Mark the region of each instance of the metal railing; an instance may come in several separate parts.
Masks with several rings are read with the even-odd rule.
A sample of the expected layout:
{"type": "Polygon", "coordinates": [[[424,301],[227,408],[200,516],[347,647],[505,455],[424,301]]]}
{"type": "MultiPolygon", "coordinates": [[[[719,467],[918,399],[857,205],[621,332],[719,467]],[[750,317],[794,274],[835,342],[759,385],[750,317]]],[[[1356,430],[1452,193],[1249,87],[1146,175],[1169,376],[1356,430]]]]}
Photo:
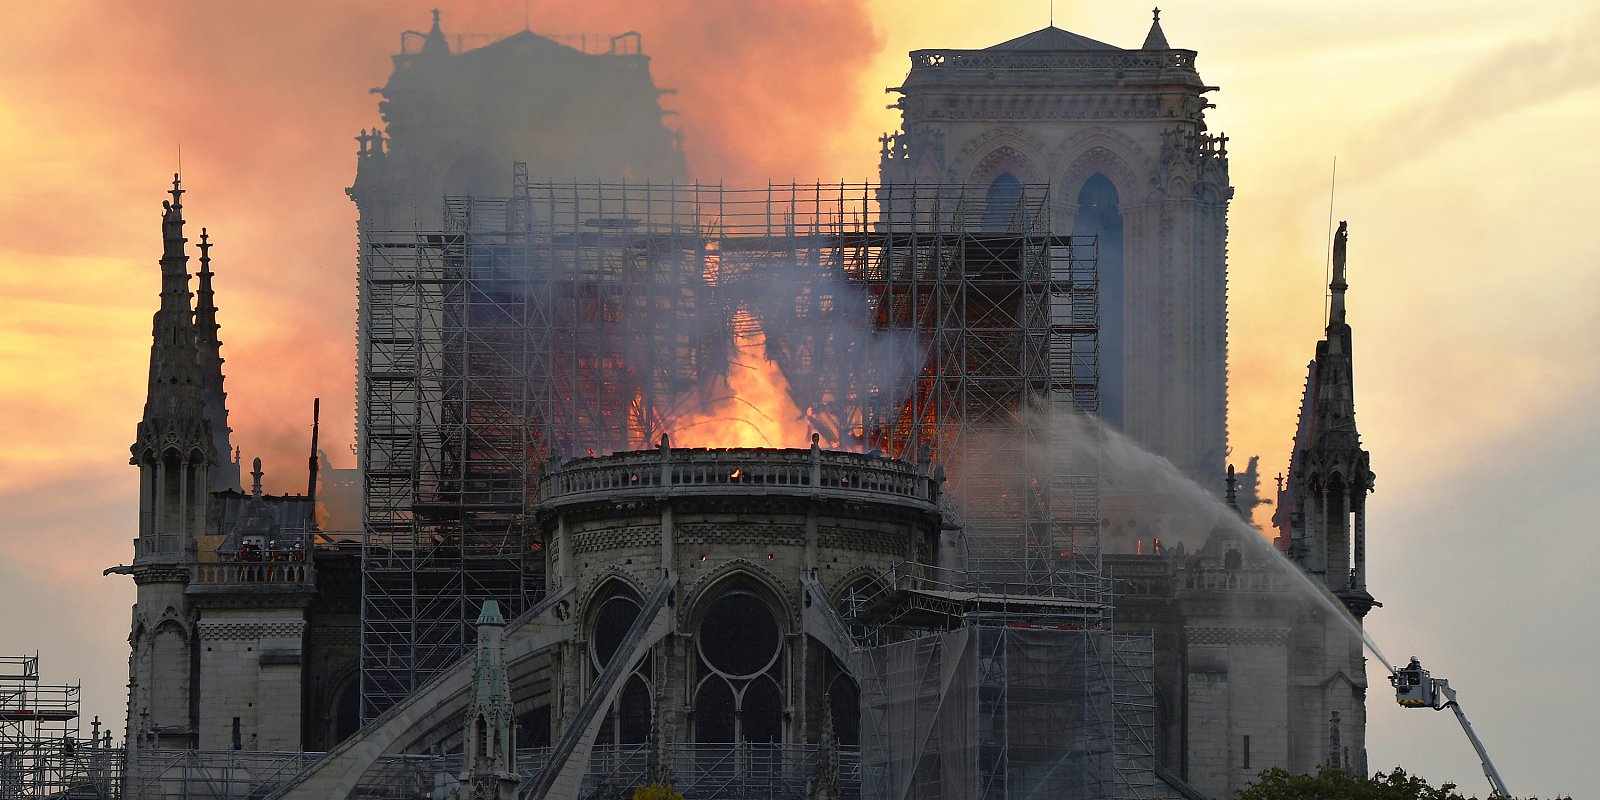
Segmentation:
{"type": "MultiPolygon", "coordinates": [[[[582,787],[582,798],[612,797],[653,781],[668,783],[688,796],[713,800],[753,798],[805,798],[815,795],[827,758],[832,756],[835,797],[859,798],[861,767],[859,747],[828,748],[814,744],[668,744],[662,747],[643,743],[594,746],[582,787]]],[[[159,797],[165,800],[251,800],[269,795],[322,756],[318,753],[156,750],[144,752],[131,778],[128,800],[159,797]]],[[[463,769],[460,754],[386,755],[365,772],[352,795],[373,800],[412,798],[453,790],[463,769]]],[[[549,760],[550,747],[517,750],[518,770],[525,782],[537,778],[549,760]]]]}

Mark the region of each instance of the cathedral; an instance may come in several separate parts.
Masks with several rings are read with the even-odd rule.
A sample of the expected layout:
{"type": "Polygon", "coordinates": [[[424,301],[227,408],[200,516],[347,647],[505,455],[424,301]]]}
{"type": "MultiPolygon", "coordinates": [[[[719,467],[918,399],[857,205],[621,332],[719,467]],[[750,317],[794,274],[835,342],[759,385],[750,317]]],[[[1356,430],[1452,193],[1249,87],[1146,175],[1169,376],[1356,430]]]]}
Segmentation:
{"type": "Polygon", "coordinates": [[[1337,233],[1327,330],[1311,361],[1287,480],[1279,487],[1272,542],[1250,528],[1227,452],[1227,139],[1208,130],[1196,52],[1170,46],[1157,13],[1141,46],[1125,49],[1051,26],[981,50],[918,49],[898,93],[902,129],[880,140],[881,184],[858,202],[817,188],[806,202],[851,210],[830,217],[767,198],[762,232],[743,232],[689,177],[636,33],[591,53],[526,31],[477,49],[453,52],[436,13],[428,33],[408,33],[378,105],[386,125],[361,132],[351,196],[359,211],[358,470],[319,481],[314,440],[306,495],[265,495],[257,459],[247,488],[228,424],[209,233],[200,230],[198,283],[191,294],[183,186],[176,177],[161,216],[162,251],[147,400],[131,452],[141,487],[134,579],[124,797],[186,796],[194,777],[226,775],[240,797],[618,797],[645,783],[671,784],[690,797],[1229,797],[1264,769],[1365,771],[1366,675],[1358,622],[1377,604],[1366,587],[1364,499],[1374,480],[1354,422],[1353,337],[1345,316],[1347,228],[1337,233]],[[767,325],[769,354],[814,422],[809,448],[688,448],[661,426],[705,383],[726,387],[727,332],[767,325]],[[1062,412],[1092,413],[1224,500],[1223,517],[1163,506],[1167,495],[1059,471],[1020,448],[1023,410],[1039,403],[1062,412]],[[924,367],[891,377],[867,357],[898,331],[927,341],[924,367]],[[736,293],[771,274],[804,275],[777,298],[736,293]],[[1015,541],[1020,568],[994,572],[976,557],[1015,541]],[[355,517],[361,531],[324,531],[318,520],[355,517]]]}

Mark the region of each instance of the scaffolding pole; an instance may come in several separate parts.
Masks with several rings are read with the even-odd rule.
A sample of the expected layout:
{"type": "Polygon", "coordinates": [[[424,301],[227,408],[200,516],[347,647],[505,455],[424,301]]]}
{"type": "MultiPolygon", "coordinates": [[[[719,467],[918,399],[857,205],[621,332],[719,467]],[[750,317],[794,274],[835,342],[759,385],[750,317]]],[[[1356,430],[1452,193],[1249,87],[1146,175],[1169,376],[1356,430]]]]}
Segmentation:
{"type": "Polygon", "coordinates": [[[1093,412],[1097,403],[1095,249],[1093,240],[1050,235],[1046,186],[1024,186],[1007,197],[989,196],[987,187],[795,183],[742,191],[701,184],[532,184],[516,169],[512,197],[446,197],[444,231],[362,231],[359,427],[366,487],[361,651],[363,718],[373,718],[471,647],[473,608],[492,597],[514,614],[529,606],[542,587],[542,555],[525,522],[537,473],[546,460],[646,448],[728,396],[727,379],[741,337],[758,328],[795,405],[825,447],[939,462],[950,476],[949,512],[962,523],[976,579],[1073,591],[1083,603],[1100,603],[1098,474],[1092,466],[1063,471],[1051,458],[1051,434],[1031,410],[1093,412]]]}
{"type": "Polygon", "coordinates": [[[80,684],[51,684],[41,681],[38,654],[26,656],[0,656],[0,798],[93,797],[110,798],[118,795],[123,756],[120,748],[111,747],[109,730],[103,734],[98,716],[92,723],[92,736],[82,738],[79,712],[81,696],[80,684]]]}

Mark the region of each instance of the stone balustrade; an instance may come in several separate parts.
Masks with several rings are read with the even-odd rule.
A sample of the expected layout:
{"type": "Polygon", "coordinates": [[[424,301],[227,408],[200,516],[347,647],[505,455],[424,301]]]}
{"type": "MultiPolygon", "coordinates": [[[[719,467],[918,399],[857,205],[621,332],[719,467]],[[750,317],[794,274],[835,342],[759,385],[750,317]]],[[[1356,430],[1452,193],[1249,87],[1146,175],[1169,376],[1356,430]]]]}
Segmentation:
{"type": "Polygon", "coordinates": [[[815,447],[809,450],[787,449],[662,449],[571,461],[547,473],[539,483],[538,500],[545,505],[631,495],[652,496],[667,494],[761,494],[776,486],[791,492],[795,486],[809,488],[815,496],[868,499],[889,495],[935,505],[938,500],[938,481],[917,465],[869,455],[821,450],[815,447]]]}

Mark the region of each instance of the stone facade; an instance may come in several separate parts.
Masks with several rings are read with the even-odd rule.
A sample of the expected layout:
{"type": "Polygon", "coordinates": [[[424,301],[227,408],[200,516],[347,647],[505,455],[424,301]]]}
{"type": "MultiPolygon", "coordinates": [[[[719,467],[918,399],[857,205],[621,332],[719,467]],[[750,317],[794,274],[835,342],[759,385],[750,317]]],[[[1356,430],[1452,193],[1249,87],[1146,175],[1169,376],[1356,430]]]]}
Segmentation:
{"type": "Polygon", "coordinates": [[[668,608],[672,635],[650,646],[647,661],[631,676],[595,741],[602,743],[817,743],[829,727],[843,744],[854,745],[856,684],[806,622],[804,610],[819,599],[807,589],[810,582],[835,606],[867,591],[892,565],[907,561],[931,563],[939,542],[938,482],[913,465],[862,455],[820,451],[672,450],[664,445],[660,451],[570,461],[541,480],[540,524],[548,540],[550,592],[572,588],[570,612],[578,633],[554,656],[556,685],[550,714],[557,736],[574,723],[588,691],[610,659],[624,657],[622,635],[663,576],[678,576],[668,608]]]}
{"type": "Polygon", "coordinates": [[[311,743],[325,745],[355,730],[354,719],[338,720],[339,697],[319,688],[323,676],[354,676],[354,606],[341,600],[350,584],[338,584],[320,598],[317,586],[318,561],[348,569],[350,551],[334,544],[314,548],[314,501],[302,496],[268,496],[261,491],[261,464],[256,459],[252,491],[241,492],[238,463],[229,443],[208,235],[202,230],[198,295],[190,295],[181,188],[176,180],[163,214],[162,294],[154,320],[149,389],[144,414],[138,425],[131,461],[140,471],[139,532],[131,565],[107,570],[133,576],[137,589],[130,634],[127,797],[138,797],[155,786],[144,756],[158,750],[296,751],[311,743]],[[307,663],[307,641],[315,643],[313,663],[307,663]]]}
{"type": "Polygon", "coordinates": [[[662,91],[655,86],[637,33],[615,37],[606,52],[589,53],[526,30],[477,49],[452,52],[436,10],[432,26],[416,48],[394,56],[394,71],[379,92],[385,130],[361,131],[357,176],[348,192],[358,207],[363,230],[441,229],[441,199],[447,195],[506,196],[513,190],[513,162],[521,162],[536,180],[685,181],[687,177],[677,135],[663,124],[662,91]]]}
{"type": "MultiPolygon", "coordinates": [[[[1366,774],[1365,740],[1367,679],[1362,641],[1355,629],[1377,602],[1366,590],[1364,500],[1373,483],[1369,454],[1361,448],[1354,415],[1352,333],[1345,317],[1347,227],[1342,223],[1336,238],[1327,337],[1316,346],[1287,479],[1279,495],[1275,546],[1236,525],[1217,529],[1197,552],[1107,556],[1105,570],[1128,588],[1116,605],[1117,628],[1126,633],[1150,633],[1155,637],[1159,759],[1169,770],[1209,796],[1229,796],[1269,766],[1305,774],[1326,766],[1366,774]]],[[[1227,497],[1234,502],[1234,475],[1229,468],[1227,497]]]]}
{"type": "MultiPolygon", "coordinates": [[[[940,483],[926,466],[829,451],[658,450],[550,464],[538,489],[536,517],[551,605],[509,639],[519,650],[474,712],[505,727],[501,689],[514,708],[515,732],[476,740],[463,731],[471,682],[448,671],[374,731],[336,748],[357,726],[361,565],[358,547],[313,541],[312,500],[267,495],[243,489],[228,435],[205,238],[198,305],[191,308],[179,187],[163,218],[162,300],[154,325],[149,401],[132,452],[141,476],[140,532],[130,573],[139,587],[130,636],[129,760],[153,749],[336,750],[345,789],[383,752],[463,746],[487,766],[462,776],[490,795],[507,791],[509,742],[586,753],[592,745],[734,743],[833,746],[859,743],[859,691],[842,634],[825,623],[875,590],[896,565],[954,563],[940,548],[940,483]]],[[[995,209],[1021,184],[1050,184],[1054,231],[1099,237],[1104,415],[1202,481],[1219,483],[1225,439],[1225,263],[1228,184],[1225,141],[1205,129],[1206,92],[1190,51],[1169,48],[1157,23],[1140,49],[1123,50],[1051,27],[982,51],[918,51],[900,94],[905,130],[883,140],[883,180],[977,184],[995,209]]],[[[1308,773],[1325,764],[1364,771],[1365,671],[1359,639],[1274,567],[1276,556],[1217,533],[1198,551],[1105,557],[1105,572],[1126,586],[1112,613],[1117,633],[1154,638],[1156,758],[1167,772],[1209,796],[1226,797],[1267,766],[1308,773]]],[[[398,55],[383,106],[390,136],[363,133],[355,187],[364,230],[405,225],[440,228],[437,199],[446,192],[505,192],[499,167],[521,158],[540,175],[560,175],[533,131],[510,123],[549,99],[532,88],[492,111],[462,109],[446,89],[477,74],[596,69],[631,99],[636,163],[564,164],[589,179],[623,173],[678,179],[683,170],[639,54],[585,55],[527,33],[470,53],[451,53],[436,21],[418,52],[398,55]]],[[[1341,229],[1328,338],[1318,346],[1278,523],[1288,556],[1361,618],[1375,603],[1364,587],[1364,497],[1373,480],[1353,422],[1350,330],[1343,317],[1345,235],[1341,229]]],[[[1108,526],[1120,526],[1118,498],[1107,498],[1108,526]]]]}
{"type": "Polygon", "coordinates": [[[1106,556],[1106,572],[1130,587],[1116,602],[1116,627],[1123,633],[1155,636],[1156,668],[1157,759],[1166,769],[1208,797],[1227,797],[1253,780],[1261,771],[1275,766],[1306,774],[1330,764],[1360,772],[1365,769],[1365,672],[1360,640],[1333,616],[1335,612],[1308,596],[1267,546],[1250,547],[1231,533],[1218,533],[1198,553],[1106,556]],[[1329,753],[1337,742],[1337,762],[1329,753]]]}
{"type": "Polygon", "coordinates": [[[1226,442],[1226,214],[1230,197],[1225,138],[1208,133],[1204,115],[1210,90],[1195,70],[1196,52],[1170,48],[1157,21],[1140,49],[1123,49],[1052,27],[981,50],[919,50],[911,53],[912,69],[897,91],[903,130],[882,139],[881,181],[971,185],[994,205],[1019,196],[1022,184],[1048,184],[1054,233],[1098,237],[1100,312],[1100,388],[1102,417],[1206,486],[1220,485],[1226,442]]]}

